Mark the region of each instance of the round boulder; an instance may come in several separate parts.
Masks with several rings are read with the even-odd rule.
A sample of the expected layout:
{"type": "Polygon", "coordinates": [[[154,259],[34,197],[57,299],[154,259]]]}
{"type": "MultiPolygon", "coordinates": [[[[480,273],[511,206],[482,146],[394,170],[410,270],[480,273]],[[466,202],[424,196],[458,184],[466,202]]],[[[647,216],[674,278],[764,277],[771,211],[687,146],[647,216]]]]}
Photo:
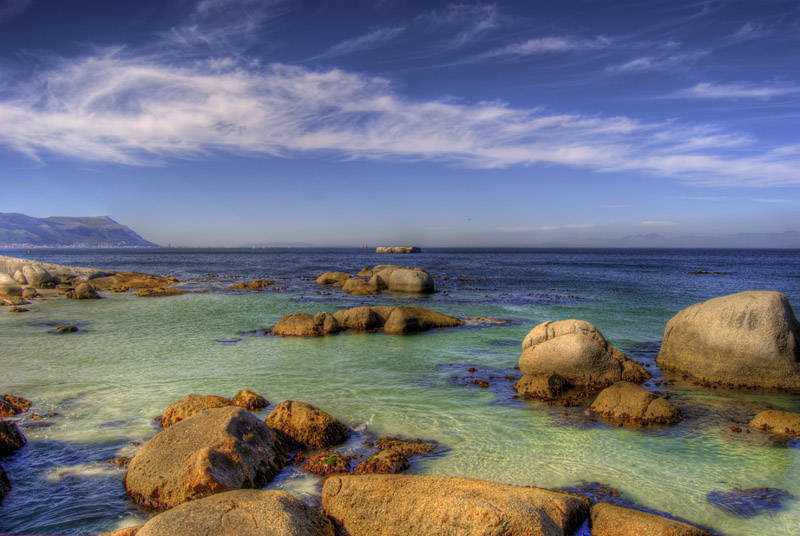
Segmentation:
{"type": "Polygon", "coordinates": [[[325,412],[305,402],[286,400],[275,407],[266,420],[267,425],[284,433],[304,448],[312,450],[321,449],[343,442],[351,435],[352,430],[325,412]]]}
{"type": "Polygon", "coordinates": [[[267,407],[270,403],[263,397],[248,389],[244,389],[235,394],[231,400],[233,405],[249,410],[259,410],[267,407]]]}
{"type": "Polygon", "coordinates": [[[663,368],[679,371],[708,382],[742,386],[800,390],[800,327],[788,301],[783,294],[771,291],[748,291],[711,299],[691,306],[679,312],[667,324],[657,362],[663,368]]]}
{"type": "Polygon", "coordinates": [[[762,430],[791,437],[800,437],[800,414],[791,412],[771,410],[767,410],[759,413],[750,421],[749,426],[762,430]]]}
{"type": "Polygon", "coordinates": [[[197,413],[210,409],[224,407],[232,405],[231,400],[223,397],[211,395],[206,396],[195,394],[190,394],[171,404],[165,409],[160,419],[160,424],[164,429],[175,424],[197,413]]]}
{"type": "Polygon", "coordinates": [[[622,380],[640,383],[651,377],[646,370],[608,343],[599,330],[593,324],[581,320],[572,319],[554,322],[550,321],[538,325],[527,335],[522,344],[523,352],[519,361],[519,367],[524,376],[545,373],[555,373],[574,384],[597,385],[607,385],[622,380]]]}
{"type": "Polygon", "coordinates": [[[434,282],[430,275],[426,272],[421,270],[403,269],[399,269],[391,272],[389,276],[388,285],[389,292],[426,294],[434,293],[434,282]]]}
{"type": "Polygon", "coordinates": [[[83,299],[100,299],[101,297],[89,284],[85,283],[80,284],[66,294],[67,298],[82,300],[83,299]]]}
{"type": "Polygon", "coordinates": [[[356,331],[370,331],[380,329],[384,324],[374,310],[369,307],[362,306],[349,309],[341,310],[333,313],[340,326],[344,329],[356,331]]]}
{"type": "Polygon", "coordinates": [[[190,536],[203,535],[226,536],[334,536],[334,529],[330,520],[292,495],[279,490],[238,490],[223,493],[182,504],[151,519],[137,532],[137,536],[190,536]]]}
{"type": "Polygon", "coordinates": [[[682,420],[682,415],[679,409],[667,400],[641,386],[625,381],[616,383],[600,392],[591,406],[591,410],[599,415],[623,422],[630,422],[647,425],[652,424],[674,424],[682,420]]]}
{"type": "Polygon", "coordinates": [[[288,455],[282,441],[274,431],[252,414],[240,408],[224,407],[200,412],[163,430],[146,443],[131,460],[125,480],[125,486],[130,496],[138,503],[150,508],[159,509],[172,508],[182,503],[218,493],[245,488],[255,489],[264,487],[283,467],[288,455]]]}
{"type": "Polygon", "coordinates": [[[36,288],[42,288],[43,285],[46,285],[54,282],[53,276],[45,269],[38,265],[26,265],[22,267],[22,272],[28,285],[30,285],[36,288]]]}

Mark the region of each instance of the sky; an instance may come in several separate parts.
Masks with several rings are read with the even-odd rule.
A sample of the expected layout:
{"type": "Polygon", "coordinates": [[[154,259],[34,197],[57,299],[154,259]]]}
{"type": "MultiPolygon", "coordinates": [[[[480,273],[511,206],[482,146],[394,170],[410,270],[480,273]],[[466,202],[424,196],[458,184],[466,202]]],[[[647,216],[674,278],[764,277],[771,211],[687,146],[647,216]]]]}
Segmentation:
{"type": "Polygon", "coordinates": [[[403,0],[113,0],[0,0],[0,212],[18,212],[38,217],[107,215],[156,243],[189,246],[235,246],[252,243],[299,242],[328,245],[508,246],[658,233],[668,237],[800,230],[800,4],[795,0],[502,1],[457,3],[403,0]]]}

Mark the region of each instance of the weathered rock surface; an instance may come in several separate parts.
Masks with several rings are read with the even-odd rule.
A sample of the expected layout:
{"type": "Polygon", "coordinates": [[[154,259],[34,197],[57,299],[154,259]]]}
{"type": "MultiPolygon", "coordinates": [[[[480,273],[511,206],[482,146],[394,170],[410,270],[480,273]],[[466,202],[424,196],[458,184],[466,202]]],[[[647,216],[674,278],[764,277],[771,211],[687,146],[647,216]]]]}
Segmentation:
{"type": "Polygon", "coordinates": [[[786,297],[778,292],[766,291],[749,291],[715,298],[691,306],[677,313],[667,324],[657,362],[662,368],[680,371],[707,382],[744,386],[800,390],[800,326],[786,297]]]}
{"type": "Polygon", "coordinates": [[[604,503],[599,503],[592,506],[590,524],[592,535],[601,536],[629,536],[633,535],[652,536],[711,536],[711,534],[694,526],[652,514],[604,503]]]}
{"type": "Polygon", "coordinates": [[[235,394],[231,401],[233,405],[249,410],[257,410],[265,408],[269,405],[269,402],[262,396],[248,389],[244,389],[235,394]]]}
{"type": "Polygon", "coordinates": [[[796,413],[783,411],[767,410],[759,413],[750,421],[749,426],[762,430],[791,437],[796,437],[800,436],[800,413],[796,413]]]}
{"type": "Polygon", "coordinates": [[[0,273],[0,285],[7,285],[20,287],[19,286],[27,283],[24,278],[25,277],[21,275],[21,271],[17,270],[14,276],[4,273],[0,273]],[[21,276],[22,281],[21,281],[16,277],[21,276]]]}
{"type": "Polygon", "coordinates": [[[565,392],[570,387],[570,383],[564,378],[556,373],[548,372],[538,373],[523,375],[513,387],[521,397],[547,401],[556,399],[565,392]]]}
{"type": "Polygon", "coordinates": [[[342,330],[335,316],[325,312],[320,312],[313,316],[306,313],[299,313],[285,316],[281,318],[271,330],[272,335],[287,337],[296,336],[311,337],[335,334],[342,330]]]}
{"type": "Polygon", "coordinates": [[[160,419],[159,424],[164,428],[171,426],[195,414],[206,410],[211,409],[229,406],[232,404],[231,400],[223,397],[212,395],[207,395],[189,394],[168,406],[164,411],[160,419]]]}
{"type": "Polygon", "coordinates": [[[27,443],[26,439],[19,429],[16,423],[11,421],[6,421],[0,420],[0,458],[11,455],[12,454],[27,443]]]}
{"type": "Polygon", "coordinates": [[[187,294],[186,291],[170,287],[159,287],[155,288],[141,288],[133,293],[138,297],[144,297],[148,298],[157,297],[163,297],[180,295],[187,294]]]}
{"type": "Polygon", "coordinates": [[[56,327],[55,333],[58,334],[75,333],[79,331],[79,329],[75,326],[61,326],[57,328],[56,327]]]}
{"type": "Polygon", "coordinates": [[[66,297],[72,299],[76,299],[80,300],[87,299],[100,299],[101,297],[90,285],[86,283],[82,283],[77,286],[72,290],[67,292],[66,297]]]}
{"type": "Polygon", "coordinates": [[[405,456],[410,456],[420,454],[427,454],[436,450],[437,446],[436,442],[430,441],[424,441],[420,439],[408,439],[392,436],[381,437],[375,444],[375,447],[381,450],[393,450],[399,452],[405,456]]]}
{"type": "Polygon", "coordinates": [[[9,394],[0,395],[0,417],[4,417],[16,415],[24,412],[28,410],[32,404],[30,401],[22,397],[9,394]]]}
{"type": "Polygon", "coordinates": [[[518,363],[524,376],[542,373],[556,373],[573,384],[596,385],[606,385],[622,380],[639,383],[649,378],[650,374],[643,368],[607,342],[600,331],[591,323],[580,320],[571,319],[553,322],[549,321],[538,325],[525,337],[522,346],[523,352],[518,363]]]}
{"type": "Polygon", "coordinates": [[[316,283],[320,285],[327,285],[340,286],[344,285],[347,280],[351,278],[350,274],[343,272],[326,272],[321,275],[316,279],[316,283]]]}
{"type": "Polygon", "coordinates": [[[200,412],[161,431],[143,446],[131,461],[125,479],[125,487],[132,498],[140,504],[157,509],[172,508],[182,503],[217,493],[244,488],[262,488],[283,468],[288,455],[283,443],[272,429],[246,410],[234,407],[223,407],[200,412]]]}
{"type": "Polygon", "coordinates": [[[357,476],[332,476],[325,482],[322,493],[323,511],[340,523],[351,536],[386,536],[400,534],[408,536],[500,536],[559,535],[571,534],[589,514],[590,500],[581,497],[529,487],[521,487],[465,478],[396,475],[361,475],[357,476]]]}
{"type": "Polygon", "coordinates": [[[600,415],[614,420],[647,425],[652,424],[674,424],[682,420],[682,414],[680,410],[667,400],[640,386],[629,382],[622,381],[614,384],[600,392],[591,407],[592,411],[600,415]]]}
{"type": "Polygon", "coordinates": [[[330,520],[292,495],[278,490],[237,490],[223,493],[182,504],[149,520],[138,532],[136,536],[197,536],[202,535],[225,536],[334,536],[334,528],[330,520]]]}
{"type": "Polygon", "coordinates": [[[350,466],[348,461],[343,455],[334,452],[324,451],[308,459],[302,468],[318,476],[327,476],[333,474],[350,472],[350,466]]]}
{"type": "Polygon", "coordinates": [[[267,425],[284,433],[304,448],[312,450],[325,448],[342,442],[351,436],[352,430],[327,413],[305,402],[286,400],[275,407],[266,420],[267,425]]]}

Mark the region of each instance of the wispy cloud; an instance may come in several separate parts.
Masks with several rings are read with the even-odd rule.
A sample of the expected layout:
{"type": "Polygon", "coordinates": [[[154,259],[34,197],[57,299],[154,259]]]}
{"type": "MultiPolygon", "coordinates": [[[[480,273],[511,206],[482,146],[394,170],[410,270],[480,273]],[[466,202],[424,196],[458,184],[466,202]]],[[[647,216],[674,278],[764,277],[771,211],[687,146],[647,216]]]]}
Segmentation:
{"type": "Polygon", "coordinates": [[[539,227],[500,227],[496,228],[497,231],[502,232],[510,232],[514,233],[521,232],[550,231],[558,229],[559,228],[555,226],[541,226],[539,227]]]}
{"type": "Polygon", "coordinates": [[[758,203],[777,204],[797,204],[797,201],[788,199],[761,198],[755,198],[751,200],[758,203]]]}
{"type": "Polygon", "coordinates": [[[631,171],[671,177],[690,183],[720,186],[763,186],[800,185],[800,156],[795,147],[768,147],[753,139],[746,152],[730,152],[704,140],[727,134],[714,128],[674,123],[649,123],[630,118],[543,113],[539,108],[514,108],[497,102],[457,103],[435,100],[412,100],[397,94],[389,80],[336,70],[317,71],[278,64],[262,67],[241,61],[218,59],[197,62],[181,67],[115,50],[97,56],[65,61],[15,89],[17,97],[0,100],[0,144],[45,161],[51,153],[80,160],[156,166],[170,158],[194,158],[216,151],[287,156],[310,153],[346,158],[429,160],[479,168],[499,168],[517,165],[556,164],[602,172],[631,171]],[[690,148],[685,145],[687,139],[696,139],[690,148]]]}
{"type": "Polygon", "coordinates": [[[460,47],[474,42],[486,34],[500,27],[502,19],[498,7],[494,4],[450,4],[444,9],[429,11],[417,17],[416,22],[433,28],[446,33],[447,48],[460,47]]]}
{"type": "Polygon", "coordinates": [[[586,39],[569,36],[550,36],[546,37],[535,38],[513,44],[487,52],[480,56],[485,57],[512,56],[529,56],[547,53],[602,49],[607,47],[611,44],[611,40],[605,37],[601,36],[594,39],[586,39]]]}
{"type": "Polygon", "coordinates": [[[645,227],[661,227],[678,225],[678,222],[664,221],[644,221],[640,223],[640,226],[645,227]]]}
{"type": "Polygon", "coordinates": [[[319,56],[319,58],[339,56],[367,49],[372,49],[385,44],[393,40],[404,32],[406,28],[403,26],[393,26],[395,27],[379,28],[354,38],[343,41],[331,47],[319,56]]]}
{"type": "Polygon", "coordinates": [[[789,84],[775,84],[758,86],[753,84],[740,83],[726,84],[717,84],[706,82],[697,84],[693,87],[677,92],[674,96],[707,99],[758,99],[767,100],[775,97],[800,93],[800,86],[789,84]]]}
{"type": "Polygon", "coordinates": [[[678,54],[655,56],[647,56],[636,58],[626,62],[609,66],[605,69],[607,73],[614,74],[651,71],[669,70],[679,68],[684,68],[688,64],[705,55],[703,51],[694,53],[678,54]]]}
{"type": "Polygon", "coordinates": [[[4,0],[0,5],[0,21],[13,16],[25,10],[32,0],[4,0]]]}
{"type": "Polygon", "coordinates": [[[594,227],[594,224],[571,224],[569,225],[565,225],[566,228],[575,229],[588,229],[594,227]]]}

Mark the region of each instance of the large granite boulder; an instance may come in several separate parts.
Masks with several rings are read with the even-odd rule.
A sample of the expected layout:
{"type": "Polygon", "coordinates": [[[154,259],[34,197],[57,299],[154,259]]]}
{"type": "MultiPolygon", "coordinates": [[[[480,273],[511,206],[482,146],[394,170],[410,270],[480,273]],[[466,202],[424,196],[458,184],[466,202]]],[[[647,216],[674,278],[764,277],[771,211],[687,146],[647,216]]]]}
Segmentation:
{"type": "Polygon", "coordinates": [[[276,490],[236,490],[222,493],[185,503],[152,518],[137,532],[136,536],[195,536],[202,535],[225,536],[335,536],[334,527],[330,520],[297,498],[285,492],[276,490]]]}
{"type": "Polygon", "coordinates": [[[2,467],[0,465],[0,504],[3,499],[11,489],[11,485],[2,467]]]}
{"type": "Polygon", "coordinates": [[[767,410],[759,413],[750,421],[749,426],[762,430],[791,437],[800,437],[800,413],[772,410],[767,410]]]}
{"type": "Polygon", "coordinates": [[[54,284],[53,276],[41,265],[32,264],[23,266],[22,273],[28,285],[38,288],[42,288],[45,286],[54,284]]]}
{"type": "Polygon", "coordinates": [[[711,534],[697,527],[653,514],[600,502],[592,506],[590,524],[592,534],[599,536],[628,536],[635,535],[658,536],[711,536],[711,534]]]}
{"type": "Polygon", "coordinates": [[[94,289],[93,287],[86,283],[82,283],[77,286],[72,290],[66,293],[67,298],[80,300],[87,299],[100,299],[101,297],[94,289]]]}
{"type": "Polygon", "coordinates": [[[286,400],[275,407],[266,420],[266,424],[286,434],[303,448],[312,450],[325,448],[343,442],[352,434],[352,430],[327,413],[305,402],[286,400]]]}
{"type": "Polygon", "coordinates": [[[749,291],[715,298],[691,306],[676,314],[667,324],[657,362],[662,368],[680,371],[704,381],[731,385],[800,390],[800,327],[788,301],[783,294],[771,291],[749,291]]]}
{"type": "Polygon", "coordinates": [[[0,420],[0,458],[11,455],[12,454],[27,443],[26,439],[19,429],[16,423],[12,421],[6,421],[0,420]]]}
{"type": "Polygon", "coordinates": [[[599,330],[593,324],[581,320],[572,319],[555,322],[549,321],[535,326],[525,338],[522,345],[523,351],[519,361],[519,367],[524,376],[545,373],[556,373],[571,383],[587,385],[607,385],[622,380],[639,383],[651,377],[646,370],[608,343],[599,330]]]}
{"type": "Polygon", "coordinates": [[[522,487],[465,478],[397,475],[375,475],[331,476],[325,483],[322,492],[323,511],[341,524],[350,536],[387,536],[401,534],[408,536],[471,536],[562,535],[570,534],[588,517],[590,500],[582,497],[530,487],[522,487]]]}
{"type": "Polygon", "coordinates": [[[230,400],[221,396],[190,394],[169,405],[164,411],[160,419],[160,425],[164,428],[171,426],[197,413],[210,409],[229,406],[233,403],[230,400]]]}
{"type": "Polygon", "coordinates": [[[316,280],[317,285],[327,285],[338,286],[340,287],[345,284],[345,282],[351,278],[350,274],[343,272],[327,272],[320,275],[316,280]]]}
{"type": "Polygon", "coordinates": [[[438,328],[455,327],[465,325],[462,320],[420,307],[412,306],[398,306],[393,309],[389,315],[384,325],[384,331],[387,333],[394,333],[399,334],[419,332],[438,328]]]}
{"type": "Polygon", "coordinates": [[[271,330],[273,335],[286,337],[289,336],[296,336],[311,337],[337,333],[342,330],[338,322],[334,316],[326,312],[320,312],[313,316],[306,313],[299,313],[285,316],[281,318],[271,330]]]}
{"type": "Polygon", "coordinates": [[[429,294],[434,292],[434,283],[432,277],[426,272],[421,270],[401,269],[390,272],[388,284],[388,289],[391,292],[404,293],[429,294]]]}
{"type": "Polygon", "coordinates": [[[334,313],[334,316],[343,329],[357,331],[369,331],[381,329],[385,321],[370,307],[362,306],[338,311],[334,313]]]}
{"type": "Polygon", "coordinates": [[[630,422],[647,425],[652,424],[674,424],[682,420],[682,412],[666,399],[633,383],[623,381],[614,384],[600,392],[591,406],[592,411],[602,416],[621,422],[630,422]]]}
{"type": "Polygon", "coordinates": [[[146,443],[131,460],[125,480],[125,486],[130,496],[138,503],[153,509],[168,509],[188,501],[227,491],[245,488],[255,489],[262,488],[282,469],[288,457],[283,440],[273,430],[252,414],[243,409],[235,407],[223,407],[200,412],[163,430],[146,443]]]}

